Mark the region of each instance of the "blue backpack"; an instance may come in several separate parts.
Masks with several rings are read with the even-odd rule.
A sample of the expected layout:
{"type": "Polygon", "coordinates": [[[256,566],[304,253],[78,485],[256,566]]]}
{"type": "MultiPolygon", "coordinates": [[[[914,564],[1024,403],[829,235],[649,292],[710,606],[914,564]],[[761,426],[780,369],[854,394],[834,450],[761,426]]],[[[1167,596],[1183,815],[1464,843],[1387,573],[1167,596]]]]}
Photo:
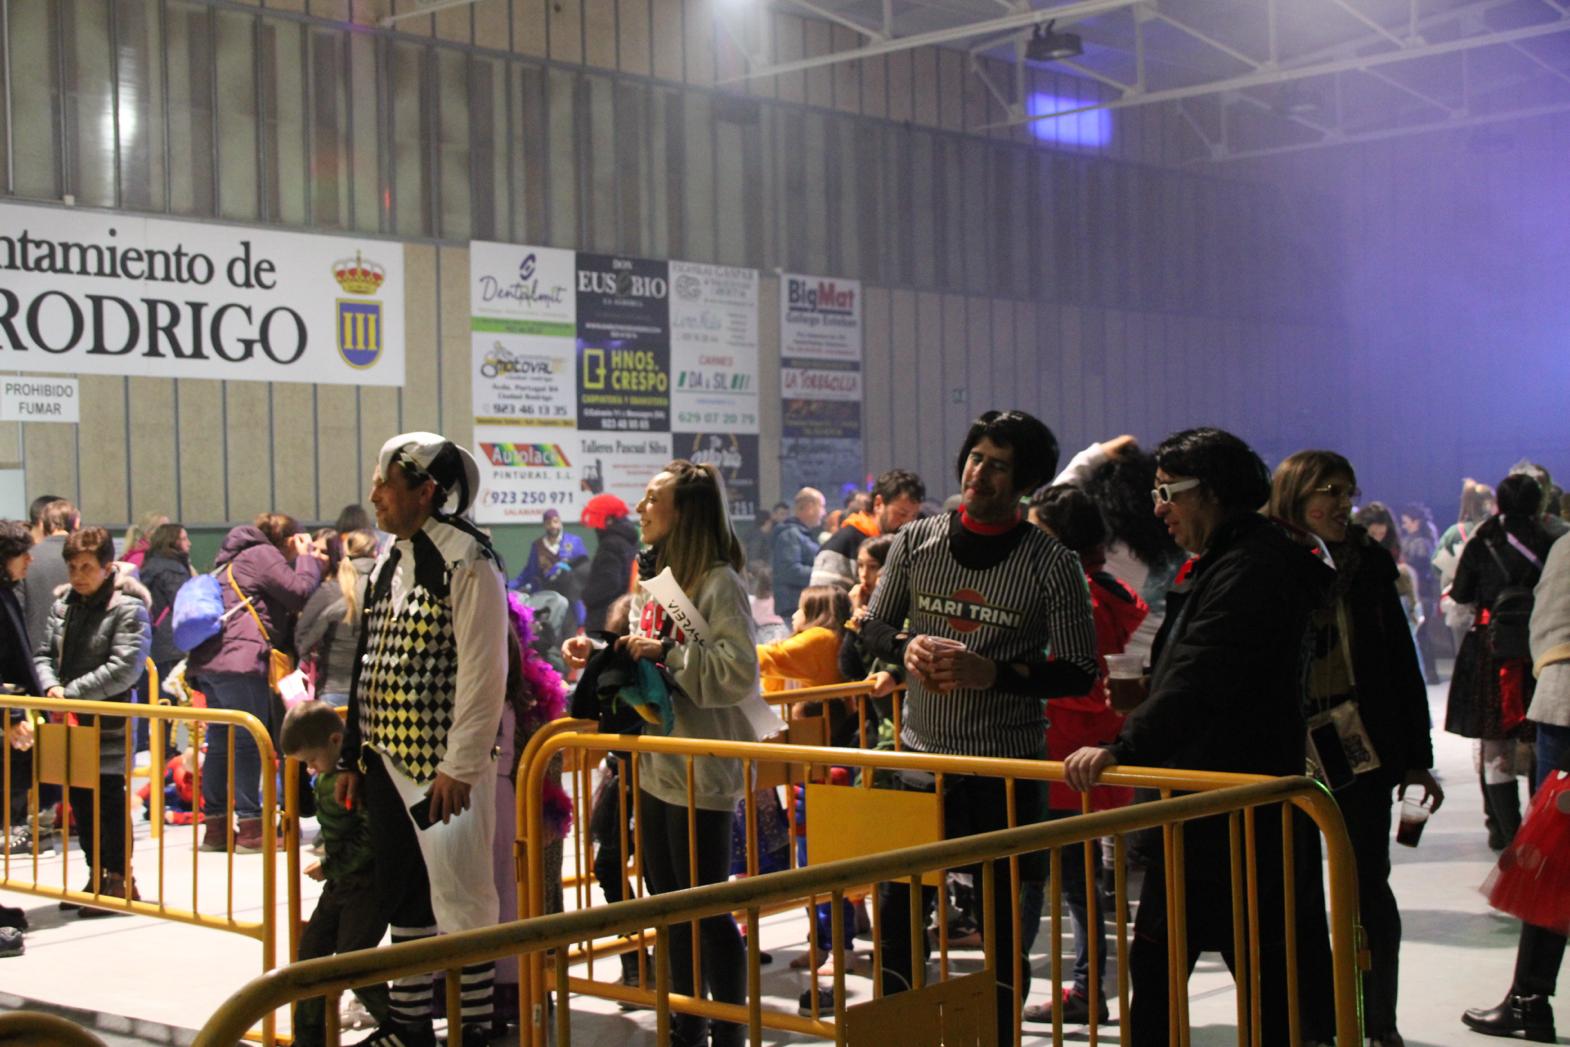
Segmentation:
{"type": "Polygon", "coordinates": [[[172,607],[172,629],[174,642],[182,651],[190,652],[220,632],[225,615],[222,591],[217,578],[212,574],[201,574],[184,583],[177,592],[172,607]]]}

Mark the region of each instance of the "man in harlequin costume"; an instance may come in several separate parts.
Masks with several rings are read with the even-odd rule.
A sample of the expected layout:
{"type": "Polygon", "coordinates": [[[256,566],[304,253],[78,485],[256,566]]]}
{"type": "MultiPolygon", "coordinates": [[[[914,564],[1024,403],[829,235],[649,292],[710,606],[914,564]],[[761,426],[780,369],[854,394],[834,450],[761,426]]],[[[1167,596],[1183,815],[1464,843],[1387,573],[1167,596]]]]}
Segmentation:
{"type": "MultiPolygon", "coordinates": [[[[369,577],[338,781],[339,800],[365,805],[376,857],[375,874],[395,942],[492,925],[498,920],[498,898],[492,877],[491,850],[495,819],[495,750],[507,675],[508,618],[503,574],[486,537],[461,516],[475,500],[480,475],[469,452],[433,432],[412,432],[391,438],[381,449],[371,491],[378,526],[396,537],[369,577]]],[[[389,1022],[364,1042],[375,1047],[427,1047],[434,1044],[431,977],[405,979],[391,986],[389,1022]]],[[[468,965],[462,970],[462,1045],[487,1043],[493,1017],[494,965],[468,965]]]]}

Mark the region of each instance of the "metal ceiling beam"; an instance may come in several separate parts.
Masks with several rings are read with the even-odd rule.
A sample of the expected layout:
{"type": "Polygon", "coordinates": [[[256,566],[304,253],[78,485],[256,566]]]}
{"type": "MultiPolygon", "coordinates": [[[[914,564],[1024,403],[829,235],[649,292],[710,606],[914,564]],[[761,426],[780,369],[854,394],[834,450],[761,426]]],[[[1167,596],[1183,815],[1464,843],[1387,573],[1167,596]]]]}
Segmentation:
{"type": "Polygon", "coordinates": [[[1080,0],[1065,5],[1028,10],[959,26],[878,41],[859,48],[790,61],[750,71],[742,75],[719,81],[721,85],[739,83],[763,77],[803,71],[839,63],[873,57],[893,52],[954,42],[982,35],[1023,28],[1053,20],[1070,24],[1093,16],[1136,6],[1146,0],[1080,0]]]}
{"type": "Polygon", "coordinates": [[[1502,45],[1570,31],[1570,15],[1549,23],[1513,30],[1482,34],[1457,40],[1332,61],[1265,71],[1186,87],[1139,93],[1131,92],[1121,98],[1048,113],[1031,115],[985,126],[983,130],[1075,115],[1089,111],[1122,109],[1276,84],[1352,71],[1362,71],[1387,65],[1467,51],[1482,47],[1502,45]]]}
{"type": "Polygon", "coordinates": [[[1247,150],[1212,149],[1211,155],[1186,162],[1186,166],[1214,162],[1230,162],[1274,156],[1345,145],[1359,144],[1433,133],[1441,131],[1481,126],[1555,114],[1570,113],[1570,102],[1498,113],[1454,119],[1441,119],[1422,124],[1360,133],[1350,133],[1332,139],[1247,150]]]}
{"type": "Polygon", "coordinates": [[[887,34],[853,19],[830,10],[808,0],[789,0],[789,2],[826,20],[849,29],[873,41],[884,41],[890,38],[887,34]]]}

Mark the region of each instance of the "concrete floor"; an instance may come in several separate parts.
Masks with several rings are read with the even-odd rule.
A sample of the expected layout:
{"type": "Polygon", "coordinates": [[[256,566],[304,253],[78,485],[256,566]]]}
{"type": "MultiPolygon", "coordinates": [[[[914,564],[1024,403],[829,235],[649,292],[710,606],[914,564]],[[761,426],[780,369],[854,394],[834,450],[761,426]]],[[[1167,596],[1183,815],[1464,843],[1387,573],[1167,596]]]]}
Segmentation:
{"type": "MultiPolygon", "coordinates": [[[[93,1028],[112,1045],[186,1043],[219,1002],[262,968],[260,944],[237,935],[138,916],[83,922],[37,897],[0,893],[0,902],[25,907],[32,923],[24,956],[0,960],[0,1010],[25,1006],[54,1010],[93,1028]]],[[[1400,1026],[1411,1047],[1487,1043],[1461,1026],[1459,1016],[1464,1007],[1496,1004],[1509,986],[1517,933],[1516,921],[1491,913],[1478,889],[1495,859],[1486,846],[1469,741],[1434,731],[1438,767],[1449,796],[1416,849],[1394,846],[1392,882],[1404,916],[1400,1026]]],[[[1232,983],[1218,956],[1204,956],[1191,984],[1191,1012],[1196,1046],[1235,1043],[1232,983]]],[[[603,1000],[573,998],[573,1043],[605,1047],[652,1043],[653,1016],[648,1012],[623,1013],[603,1000]]],[[[764,970],[763,991],[775,1007],[792,1007],[809,980],[789,967],[789,959],[803,950],[804,919],[788,912],[764,921],[762,944],[775,958],[764,970]]],[[[166,838],[166,877],[189,897],[192,839],[188,829],[166,838]]],[[[224,855],[199,855],[203,904],[221,904],[227,893],[224,855]]],[[[257,898],[262,857],[236,858],[235,900],[257,898]]],[[[138,876],[145,876],[156,849],[138,825],[138,876]]],[[[871,998],[870,980],[853,973],[846,978],[851,1003],[871,998]]],[[[1032,1001],[1046,998],[1045,961],[1038,961],[1032,1001]]],[[[1429,689],[1435,723],[1442,722],[1445,688],[1429,689]]],[[[1026,1025],[1027,1042],[1049,1042],[1051,1027],[1026,1025]]],[[[80,857],[73,855],[71,883],[82,877],[80,857]]],[[[768,1043],[810,1042],[771,1034],[768,1043]]],[[[235,915],[255,919],[255,906],[237,909],[235,915]]],[[[1069,1042],[1085,1042],[1084,1030],[1070,1030],[1069,1042]]],[[[1045,924],[1036,949],[1045,949],[1050,925],[1045,924]]],[[[1107,1029],[1101,1042],[1115,1042],[1115,1029],[1107,1029]]],[[[958,969],[974,961],[959,953],[958,969]]]]}

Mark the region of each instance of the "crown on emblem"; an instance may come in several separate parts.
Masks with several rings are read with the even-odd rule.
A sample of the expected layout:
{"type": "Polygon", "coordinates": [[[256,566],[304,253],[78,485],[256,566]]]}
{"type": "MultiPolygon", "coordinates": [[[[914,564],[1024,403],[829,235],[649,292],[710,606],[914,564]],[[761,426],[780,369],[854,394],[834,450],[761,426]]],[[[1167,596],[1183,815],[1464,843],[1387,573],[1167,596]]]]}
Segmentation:
{"type": "Polygon", "coordinates": [[[347,293],[362,295],[375,294],[385,279],[385,269],[374,262],[364,260],[358,250],[354,258],[339,260],[333,264],[334,278],[347,293]]]}

